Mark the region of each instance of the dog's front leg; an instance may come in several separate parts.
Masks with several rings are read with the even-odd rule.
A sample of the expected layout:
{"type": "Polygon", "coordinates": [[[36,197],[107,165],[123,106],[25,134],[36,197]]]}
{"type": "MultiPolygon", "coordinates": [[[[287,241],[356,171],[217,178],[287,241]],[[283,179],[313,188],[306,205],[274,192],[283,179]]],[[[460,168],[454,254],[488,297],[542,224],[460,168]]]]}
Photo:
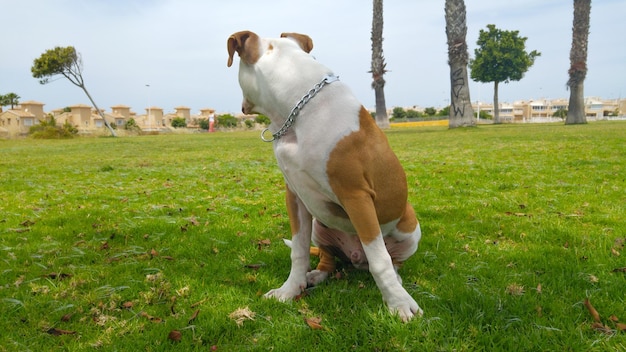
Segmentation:
{"type": "Polygon", "coordinates": [[[402,285],[392,262],[392,258],[387,250],[377,217],[372,198],[365,193],[344,199],[344,206],[357,232],[369,264],[369,270],[382,294],[384,300],[392,313],[396,314],[405,322],[413,318],[416,314],[421,316],[422,310],[402,285]]]}
{"type": "Polygon", "coordinates": [[[311,241],[312,221],[312,217],[298,196],[287,187],[286,198],[287,209],[290,221],[290,225],[292,233],[291,254],[291,270],[288,278],[280,288],[274,289],[265,294],[266,299],[272,297],[282,301],[293,299],[303,291],[307,286],[306,274],[310,266],[310,256],[309,256],[311,241]]]}

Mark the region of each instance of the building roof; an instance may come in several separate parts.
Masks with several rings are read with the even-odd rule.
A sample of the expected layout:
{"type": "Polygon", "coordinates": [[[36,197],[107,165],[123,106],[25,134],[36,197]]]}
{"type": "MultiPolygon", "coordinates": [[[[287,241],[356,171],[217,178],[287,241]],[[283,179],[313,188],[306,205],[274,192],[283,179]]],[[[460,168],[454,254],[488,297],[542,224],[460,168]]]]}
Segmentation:
{"type": "Polygon", "coordinates": [[[1,115],[8,114],[12,114],[18,117],[35,117],[35,115],[29,112],[21,110],[17,110],[11,109],[1,113],[0,114],[1,115]]]}
{"type": "Polygon", "coordinates": [[[32,100],[30,100],[28,101],[20,102],[20,105],[40,105],[42,106],[46,104],[32,100]]]}

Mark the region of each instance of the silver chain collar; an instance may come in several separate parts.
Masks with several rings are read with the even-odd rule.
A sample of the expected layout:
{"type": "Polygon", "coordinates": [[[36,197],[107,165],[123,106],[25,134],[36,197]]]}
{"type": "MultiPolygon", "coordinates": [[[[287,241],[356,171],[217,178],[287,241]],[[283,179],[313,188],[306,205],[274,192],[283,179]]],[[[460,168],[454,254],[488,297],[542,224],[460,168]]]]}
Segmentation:
{"type": "Polygon", "coordinates": [[[288,117],[281,128],[275,133],[271,134],[271,139],[264,136],[269,132],[270,132],[269,128],[265,128],[261,133],[261,139],[265,142],[271,142],[279,139],[286,134],[288,130],[293,124],[297,115],[298,115],[300,111],[322,88],[327,84],[337,81],[340,77],[333,75],[327,75],[317,84],[303,96],[300,100],[292,109],[288,117]]]}

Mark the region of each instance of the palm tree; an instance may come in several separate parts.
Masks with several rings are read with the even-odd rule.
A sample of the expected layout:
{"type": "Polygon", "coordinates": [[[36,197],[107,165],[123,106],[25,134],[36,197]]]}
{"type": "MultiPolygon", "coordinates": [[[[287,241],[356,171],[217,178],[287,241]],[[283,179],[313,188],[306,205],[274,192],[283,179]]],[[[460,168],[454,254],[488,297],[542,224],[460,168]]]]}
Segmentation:
{"type": "Polygon", "coordinates": [[[8,106],[10,105],[12,110],[17,105],[19,105],[19,100],[21,97],[15,93],[12,92],[5,95],[0,95],[0,112],[2,106],[8,106]]]}
{"type": "Polygon", "coordinates": [[[466,41],[467,26],[466,25],[466,9],[463,0],[445,0],[445,7],[446,30],[448,49],[448,58],[450,69],[451,97],[451,103],[449,111],[449,128],[471,126],[475,125],[471,103],[467,68],[468,64],[468,51],[466,41]]]}
{"type": "Polygon", "coordinates": [[[587,122],[586,120],[584,102],[584,81],[587,71],[587,58],[588,38],[590,23],[590,16],[591,0],[574,0],[574,11],[573,28],[572,45],[570,53],[570,58],[569,79],[567,83],[570,93],[568,111],[565,124],[583,124],[587,122]]]}
{"type": "Polygon", "coordinates": [[[383,0],[373,0],[373,16],[371,37],[372,43],[372,56],[371,71],[373,79],[372,86],[375,92],[376,114],[376,122],[379,127],[384,129],[389,127],[389,123],[386,106],[384,91],[385,79],[384,81],[383,75],[387,72],[383,54],[382,45],[383,40],[382,36],[383,28],[383,0]]]}

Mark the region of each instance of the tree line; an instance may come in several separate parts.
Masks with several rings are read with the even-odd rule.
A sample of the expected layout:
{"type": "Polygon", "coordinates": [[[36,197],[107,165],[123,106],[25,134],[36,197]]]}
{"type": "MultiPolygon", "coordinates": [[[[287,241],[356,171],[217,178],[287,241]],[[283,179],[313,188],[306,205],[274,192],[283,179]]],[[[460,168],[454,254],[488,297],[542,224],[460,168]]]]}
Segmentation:
{"type": "MultiPolygon", "coordinates": [[[[488,24],[486,31],[481,28],[474,53],[474,58],[470,60],[466,40],[467,31],[466,20],[466,8],[463,0],[445,0],[444,6],[448,52],[448,62],[450,69],[450,103],[448,114],[450,128],[469,126],[475,126],[474,113],[471,103],[467,68],[471,69],[471,77],[475,82],[494,82],[494,122],[499,124],[498,93],[499,82],[519,81],[542,53],[535,50],[527,52],[525,47],[526,37],[520,36],[519,31],[508,31],[499,29],[493,24],[488,24]]],[[[570,93],[570,97],[565,124],[574,124],[587,123],[584,108],[584,81],[587,70],[587,54],[591,0],[573,0],[574,13],[572,42],[570,57],[569,79],[567,83],[570,93]]],[[[80,53],[72,46],[49,49],[35,60],[31,69],[32,76],[38,79],[41,84],[48,84],[51,78],[58,75],[65,77],[73,84],[82,89],[104,121],[112,136],[117,135],[87,90],[82,75],[82,61],[80,53]]],[[[383,40],[383,0],[373,0],[373,13],[371,37],[372,49],[371,73],[373,78],[372,87],[375,92],[376,109],[375,118],[378,125],[382,128],[389,128],[384,92],[386,67],[382,46],[383,40]]],[[[18,104],[19,96],[13,92],[5,95],[0,95],[0,106],[11,105],[11,109],[18,104]]]]}
{"type": "MultiPolygon", "coordinates": [[[[520,81],[541,53],[535,50],[527,52],[525,47],[526,37],[520,36],[519,31],[501,30],[493,24],[488,24],[486,30],[480,30],[473,59],[469,58],[467,43],[466,7],[463,0],[445,0],[444,6],[448,52],[448,62],[450,69],[450,91],[449,128],[475,126],[474,113],[471,103],[468,76],[468,67],[471,71],[471,77],[474,81],[494,84],[493,104],[494,108],[494,123],[500,123],[498,96],[499,82],[520,81]]],[[[584,81],[587,70],[587,55],[591,0],[573,0],[574,14],[570,58],[569,79],[566,84],[570,92],[570,98],[565,120],[565,124],[583,124],[587,122],[584,107],[584,81]]],[[[375,91],[376,101],[376,122],[382,128],[388,127],[387,115],[379,116],[380,112],[386,111],[383,88],[385,83],[383,75],[387,72],[382,50],[383,0],[373,0],[372,51],[372,86],[375,91]]]]}

